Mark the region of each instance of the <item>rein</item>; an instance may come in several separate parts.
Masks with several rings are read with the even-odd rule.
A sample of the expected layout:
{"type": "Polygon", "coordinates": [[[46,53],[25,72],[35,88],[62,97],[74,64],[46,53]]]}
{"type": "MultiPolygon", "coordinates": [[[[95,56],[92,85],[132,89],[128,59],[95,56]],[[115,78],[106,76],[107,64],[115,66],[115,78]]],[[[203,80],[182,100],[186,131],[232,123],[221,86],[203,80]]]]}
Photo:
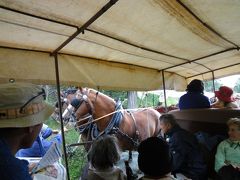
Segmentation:
{"type": "MultiPolygon", "coordinates": [[[[77,127],[81,128],[81,127],[91,124],[100,120],[113,114],[124,111],[126,110],[122,109],[120,110],[118,110],[110,113],[98,118],[91,121],[78,126],[77,127]]],[[[81,119],[80,119],[77,121],[75,122],[80,122],[87,119],[88,118],[90,117],[86,117],[81,119]]]]}
{"type": "MultiPolygon", "coordinates": [[[[112,115],[113,114],[117,113],[121,111],[122,112],[127,111],[131,111],[129,112],[134,111],[136,111],[136,109],[119,109],[121,110],[114,111],[98,118],[97,119],[93,119],[91,122],[87,122],[81,125],[77,126],[76,127],[80,128],[87,125],[94,123],[104,118],[112,115]]],[[[80,119],[80,118],[75,122],[80,122],[86,120],[88,118],[90,118],[90,115],[88,116],[80,119]]],[[[146,108],[137,108],[138,112],[140,110],[144,111],[143,110],[151,109],[153,107],[150,107],[146,108]]]]}
{"type": "MultiPolygon", "coordinates": [[[[115,111],[112,112],[100,117],[96,119],[94,119],[90,122],[88,122],[78,126],[75,126],[80,128],[82,127],[98,121],[113,114],[117,113],[121,111],[121,112],[128,111],[133,111],[137,109],[138,110],[144,110],[151,109],[151,107],[147,107],[149,108],[143,108],[129,109],[122,109],[115,111]]],[[[75,122],[80,122],[86,120],[88,118],[90,118],[90,116],[82,118],[77,118],[79,119],[75,122]]]]}

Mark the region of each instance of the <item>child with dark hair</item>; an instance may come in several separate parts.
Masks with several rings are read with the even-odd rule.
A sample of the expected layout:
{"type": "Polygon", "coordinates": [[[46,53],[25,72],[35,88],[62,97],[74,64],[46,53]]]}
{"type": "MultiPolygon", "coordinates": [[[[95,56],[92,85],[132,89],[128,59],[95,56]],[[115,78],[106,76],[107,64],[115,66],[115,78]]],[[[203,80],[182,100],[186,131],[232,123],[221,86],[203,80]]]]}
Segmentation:
{"type": "Polygon", "coordinates": [[[93,143],[89,153],[90,167],[88,171],[88,175],[87,179],[90,180],[126,180],[127,178],[126,176],[121,169],[115,166],[115,165],[120,159],[120,152],[119,148],[117,144],[117,139],[113,136],[108,135],[100,137],[93,143]]]}
{"type": "Polygon", "coordinates": [[[149,180],[153,179],[164,180],[172,180],[176,179],[171,175],[171,170],[172,166],[168,144],[163,140],[157,137],[151,137],[141,142],[138,148],[138,154],[139,152],[138,160],[138,164],[139,168],[144,174],[145,175],[139,179],[141,180],[149,180]]]}

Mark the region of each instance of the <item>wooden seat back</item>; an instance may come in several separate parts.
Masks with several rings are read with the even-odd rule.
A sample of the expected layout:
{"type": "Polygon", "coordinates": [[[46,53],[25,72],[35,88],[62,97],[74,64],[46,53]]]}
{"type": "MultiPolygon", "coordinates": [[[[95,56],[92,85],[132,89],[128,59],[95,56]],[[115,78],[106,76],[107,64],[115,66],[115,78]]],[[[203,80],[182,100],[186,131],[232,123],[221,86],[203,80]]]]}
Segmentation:
{"type": "Polygon", "coordinates": [[[177,110],[173,110],[168,112],[169,114],[173,114],[177,121],[180,126],[185,129],[193,133],[200,131],[203,131],[213,135],[216,134],[223,134],[225,135],[227,131],[227,127],[226,123],[230,118],[239,117],[240,117],[240,109],[236,109],[224,108],[221,109],[217,108],[206,108],[202,109],[197,109],[177,110]]]}

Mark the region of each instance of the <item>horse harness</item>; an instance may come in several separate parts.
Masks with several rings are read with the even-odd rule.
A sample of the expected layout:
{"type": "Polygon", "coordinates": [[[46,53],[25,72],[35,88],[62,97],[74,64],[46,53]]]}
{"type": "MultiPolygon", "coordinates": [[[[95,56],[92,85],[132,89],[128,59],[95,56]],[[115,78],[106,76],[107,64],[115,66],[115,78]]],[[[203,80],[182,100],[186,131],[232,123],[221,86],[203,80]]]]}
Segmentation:
{"type": "MultiPolygon", "coordinates": [[[[128,135],[121,130],[120,130],[119,126],[122,120],[123,116],[123,114],[121,110],[122,108],[120,101],[118,101],[115,107],[115,111],[112,118],[108,124],[104,131],[100,132],[99,131],[96,124],[91,123],[88,125],[79,130],[81,134],[84,131],[88,130],[88,132],[91,131],[91,136],[93,140],[105,134],[117,134],[117,133],[131,141],[135,149],[139,144],[140,140],[139,136],[139,132],[137,128],[136,121],[133,115],[130,111],[126,111],[130,114],[132,121],[133,119],[134,126],[136,130],[135,132],[136,136],[133,138],[128,135]]],[[[97,99],[98,93],[97,91],[95,99],[92,107],[88,101],[88,95],[87,97],[88,92],[84,94],[78,94],[78,98],[75,98],[78,100],[72,100],[71,105],[75,107],[75,111],[81,106],[83,102],[86,103],[87,109],[88,107],[89,112],[81,118],[77,119],[77,121],[81,121],[83,120],[90,119],[87,121],[91,122],[94,120],[93,117],[93,111],[94,105],[97,99]]]]}

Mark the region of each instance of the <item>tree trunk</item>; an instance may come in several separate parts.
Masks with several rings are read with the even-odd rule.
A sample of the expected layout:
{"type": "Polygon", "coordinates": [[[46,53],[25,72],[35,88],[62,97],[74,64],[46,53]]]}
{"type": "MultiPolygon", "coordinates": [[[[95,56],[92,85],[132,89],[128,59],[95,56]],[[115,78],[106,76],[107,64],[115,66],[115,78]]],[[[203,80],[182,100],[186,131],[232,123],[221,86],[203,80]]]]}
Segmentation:
{"type": "Polygon", "coordinates": [[[128,91],[128,109],[138,108],[137,107],[137,92],[135,91],[128,91]]]}

